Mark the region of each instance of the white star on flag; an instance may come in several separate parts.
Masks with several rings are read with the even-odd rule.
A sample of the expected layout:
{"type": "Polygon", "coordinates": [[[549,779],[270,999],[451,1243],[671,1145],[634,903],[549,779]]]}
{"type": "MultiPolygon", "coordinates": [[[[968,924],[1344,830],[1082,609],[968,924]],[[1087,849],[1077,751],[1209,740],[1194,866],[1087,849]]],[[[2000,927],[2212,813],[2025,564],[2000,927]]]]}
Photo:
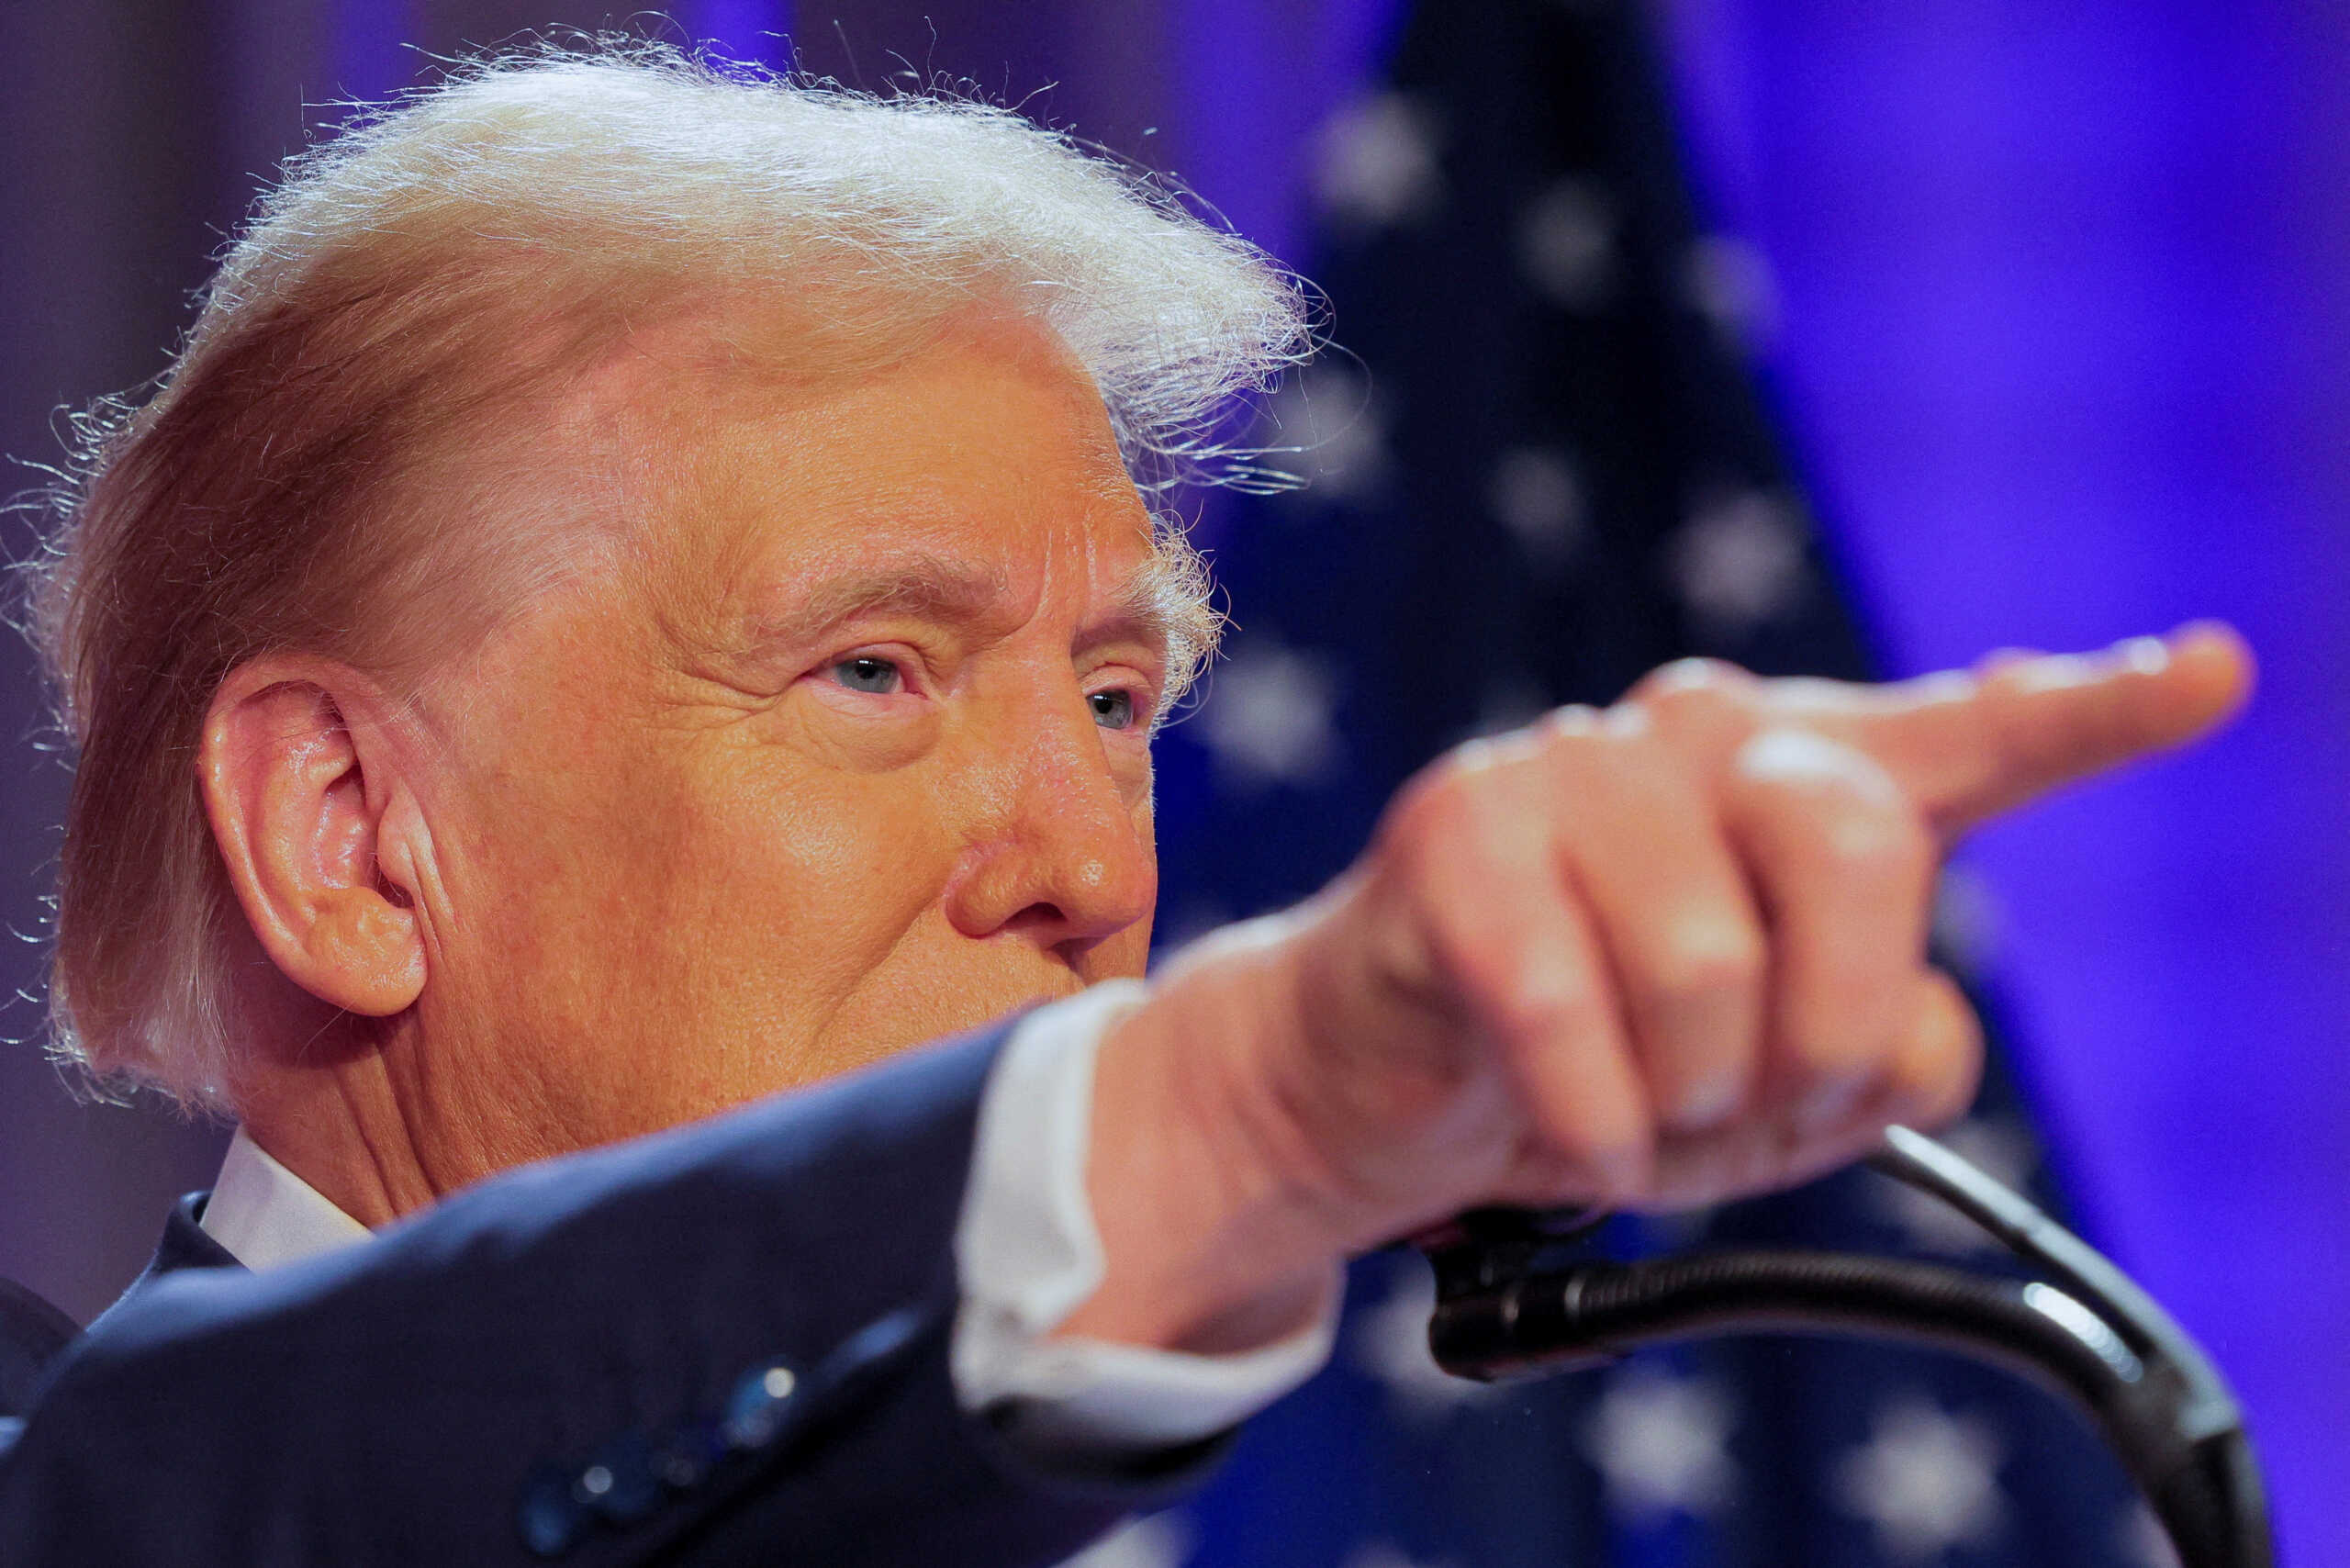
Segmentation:
{"type": "Polygon", "coordinates": [[[1605,1480],[1610,1509],[1620,1517],[1645,1526],[1675,1513],[1705,1518],[1728,1504],[1736,1490],[1736,1471],[1726,1447],[1735,1422],[1730,1402],[1718,1387],[1697,1379],[1676,1377],[1650,1367],[1634,1365],[1616,1375],[1594,1409],[1583,1434],[1583,1449],[1605,1480]]]}
{"type": "Polygon", "coordinates": [[[1323,207],[1335,219],[1365,227],[1385,227],[1420,216],[1435,207],[1442,191],[1436,121],[1427,107],[1403,93],[1386,92],[1365,98],[1334,115],[1323,129],[1315,191],[1323,207]]]}
{"type": "Polygon", "coordinates": [[[1389,1290],[1379,1305],[1353,1315],[1351,1350],[1356,1364],[1384,1385],[1397,1412],[1416,1424],[1425,1424],[1462,1406],[1488,1403],[1505,1393],[1504,1386],[1455,1377],[1438,1367],[1427,1347],[1427,1330],[1435,1305],[1434,1275],[1418,1260],[1398,1257],[1389,1271],[1389,1290]]]}
{"type": "Polygon", "coordinates": [[[1477,716],[1463,738],[1486,738],[1524,727],[1539,720],[1554,706],[1544,688],[1531,676],[1523,671],[1512,671],[1487,684],[1481,695],[1477,716]]]}
{"type": "Polygon", "coordinates": [[[1575,311],[1595,310],[1606,303],[1616,279],[1616,219],[1610,201],[1588,182],[1570,176],[1560,180],[1529,201],[1519,218],[1516,238],[1518,266],[1534,287],[1560,307],[1575,311]]]}
{"type": "Polygon", "coordinates": [[[1692,246],[1684,261],[1684,285],[1691,306],[1709,319],[1729,345],[1751,353],[1767,349],[1778,333],[1780,310],[1777,286],[1767,259],[1758,246],[1730,234],[1701,236],[1692,246]]]}
{"type": "Polygon", "coordinates": [[[1269,465],[1290,474],[1314,499],[1347,501],[1371,494],[1389,477],[1392,465],[1386,448],[1386,416],[1372,390],[1360,375],[1337,366],[1324,366],[1285,382],[1270,407],[1269,465]]]}
{"type": "Polygon", "coordinates": [[[1779,618],[1794,608],[1806,582],[1805,528],[1789,503],[1764,492],[1749,490],[1697,511],[1673,539],[1671,563],[1679,596],[1699,622],[1715,636],[1739,636],[1779,618]]]}
{"type": "Polygon", "coordinates": [[[1873,1526],[1879,1549],[1897,1563],[1923,1563],[1955,1547],[1988,1541],[2003,1525],[2005,1511],[1995,1477],[2001,1457],[2000,1446],[1983,1422],[1947,1414],[1928,1400],[1911,1394],[1881,1409],[1870,1441],[1845,1455],[1834,1468],[1833,1482],[1837,1500],[1849,1514],[1873,1526]]]}
{"type": "Polygon", "coordinates": [[[1203,739],[1222,767],[1245,785],[1309,784],[1326,776],[1337,763],[1341,748],[1333,723],[1337,687],[1337,674],[1326,659],[1260,639],[1243,647],[1231,661],[1215,671],[1196,721],[1203,739]]]}
{"type": "Polygon", "coordinates": [[[1512,532],[1532,565],[1553,569],[1564,564],[1583,543],[1587,525],[1583,485],[1573,465],[1558,450],[1540,447],[1518,447],[1504,453],[1496,462],[1488,483],[1488,505],[1494,515],[1512,532]]]}

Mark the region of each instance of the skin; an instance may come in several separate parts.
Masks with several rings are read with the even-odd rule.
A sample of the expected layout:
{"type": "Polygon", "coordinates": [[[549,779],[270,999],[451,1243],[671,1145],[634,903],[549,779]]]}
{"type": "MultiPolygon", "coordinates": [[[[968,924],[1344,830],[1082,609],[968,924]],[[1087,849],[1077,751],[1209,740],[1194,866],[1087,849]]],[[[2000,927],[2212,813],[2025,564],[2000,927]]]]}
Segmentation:
{"type": "MultiPolygon", "coordinates": [[[[1169,677],[1149,528],[1090,384],[1033,328],[973,319],[895,366],[823,384],[711,367],[706,325],[648,340],[555,414],[547,441],[584,474],[582,571],[532,602],[413,702],[395,702],[367,673],[301,654],[253,660],[221,687],[198,762],[207,809],[261,960],[244,967],[260,1036],[241,1110],[256,1141],[359,1219],[378,1225],[499,1168],[683,1122],[1144,968],[1155,888],[1147,729],[1169,677]]],[[[1964,1105],[1980,1065],[1976,1024],[1923,953],[1934,868],[1953,834],[2044,790],[2201,733],[2243,700],[2250,663],[2233,635],[2207,628],[2081,659],[2012,655],[1965,674],[1878,689],[1760,680],[1716,665],[1669,666],[1606,712],[1575,709],[1441,759],[1401,793],[1359,865],[1298,912],[1224,932],[1186,952],[1110,1035],[1098,1063],[1089,1181],[1109,1273],[1062,1332],[1207,1351],[1265,1342],[1318,1311],[1345,1254],[1484,1201],[1683,1205],[1782,1185],[1852,1158],[1894,1119],[1933,1123],[1964,1105]]],[[[782,328],[734,321],[726,341],[738,363],[782,328]]]]}
{"type": "Polygon", "coordinates": [[[2232,633],[2204,625],[2084,656],[1998,655],[1979,669],[1880,688],[1756,678],[1703,661],[1666,666],[1606,713],[1568,709],[1516,735],[1457,750],[1406,786],[1357,866],[1298,912],[1224,932],[1177,962],[1103,1048],[1095,1113],[1107,1125],[1153,1124],[1162,1137],[1096,1142],[1089,1175],[1110,1274],[1064,1332],[1203,1350],[1235,1349],[1296,1327],[1325,1299],[1332,1260],[1483,1203],[1674,1209],[1772,1190],[1842,1165],[1872,1147],[1889,1123],[1937,1126],[1971,1101],[1982,1061],[1980,1028],[1953,984],[1924,961],[1933,874],[1948,842],[1982,819],[2065,782],[2202,732],[2244,700],[2252,666],[2232,633]]]}
{"type": "Polygon", "coordinates": [[[681,369],[685,345],[656,341],[561,423],[573,443],[689,456],[631,466],[619,512],[647,516],[589,571],[512,622],[407,714],[358,673],[310,659],[264,658],[239,670],[215,702],[203,766],[212,817],[251,923],[285,987],[271,983],[279,1041],[242,1109],[253,1137],[354,1215],[375,1225],[506,1166],[698,1118],[1144,967],[1154,890],[1148,733],[1169,653],[1146,595],[1157,565],[1147,516],[1118,462],[1098,399],[1040,339],[1001,331],[843,386],[800,387],[681,369]],[[676,417],[636,416],[652,392],[676,417]],[[369,887],[370,863],[401,897],[369,887]]]}

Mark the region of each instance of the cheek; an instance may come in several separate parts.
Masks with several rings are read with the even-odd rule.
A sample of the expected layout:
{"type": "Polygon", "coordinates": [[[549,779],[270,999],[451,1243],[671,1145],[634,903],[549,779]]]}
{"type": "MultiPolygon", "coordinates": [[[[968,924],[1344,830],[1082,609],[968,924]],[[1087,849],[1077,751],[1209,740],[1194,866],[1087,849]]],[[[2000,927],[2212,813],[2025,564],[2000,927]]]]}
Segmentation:
{"type": "Polygon", "coordinates": [[[697,782],[689,779],[663,812],[657,852],[636,860],[671,982],[688,980],[686,1006],[695,993],[742,998],[769,1029],[800,1040],[936,905],[955,860],[918,789],[901,777],[852,778],[754,768],[697,782]]]}
{"type": "Polygon", "coordinates": [[[695,797],[677,812],[677,831],[662,865],[644,868],[664,882],[654,906],[653,966],[633,975],[624,1006],[656,996],[660,1038],[647,1041],[647,1055],[664,1063],[668,1099],[697,1110],[722,1106],[834,1075],[968,1021],[925,1005],[923,993],[953,935],[941,911],[941,894],[957,861],[931,802],[903,776],[859,779],[823,776],[767,790],[747,783],[695,797]]]}
{"type": "Polygon", "coordinates": [[[583,725],[561,745],[550,735],[486,779],[460,850],[456,903],[474,1002],[506,1017],[529,1014],[535,1037],[633,1039],[632,1074],[683,1071],[751,1092],[784,1074],[866,974],[885,961],[937,902],[955,861],[932,806],[902,775],[841,778],[719,736],[617,735],[583,725]]]}

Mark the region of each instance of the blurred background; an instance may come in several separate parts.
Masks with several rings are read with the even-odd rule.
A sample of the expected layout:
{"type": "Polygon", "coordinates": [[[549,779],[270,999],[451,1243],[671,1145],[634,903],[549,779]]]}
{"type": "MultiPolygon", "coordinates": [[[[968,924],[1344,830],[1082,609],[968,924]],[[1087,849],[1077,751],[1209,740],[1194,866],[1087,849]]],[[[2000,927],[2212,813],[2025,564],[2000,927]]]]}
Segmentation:
{"type": "MultiPolygon", "coordinates": [[[[560,26],[646,30],[867,85],[958,80],[1182,180],[1244,232],[1328,286],[1340,355],[1273,400],[1267,418],[1312,484],[1301,497],[1192,500],[1240,629],[1202,710],[1163,741],[1164,932],[1171,937],[1300,896],[1346,861],[1393,785],[1441,745],[1566,700],[1606,700],[1661,659],[1706,651],[1772,669],[1907,675],[2011,645],[2082,647],[2212,614],[2243,627],[2266,664],[2255,710],[2219,743],[2043,807],[1966,846],[1950,877],[1942,935],[2005,1023],[2006,1067],[1959,1136],[1985,1163],[2052,1193],[2210,1344],[2244,1393],[2274,1477],[2288,1562],[2350,1562],[2350,838],[2340,806],[2350,748],[2350,10],[2260,0],[1948,0],[1901,7],[1779,0],[707,0],[656,15],[539,0],[76,0],[0,21],[0,454],[50,464],[62,413],[158,373],[215,252],[282,156],[450,55],[560,26]]],[[[2159,1563],[2111,1473],[2053,1405],[1938,1361],[1777,1343],[1653,1359],[1566,1387],[1494,1397],[1444,1384],[1414,1355],[1426,1283],[1384,1257],[1359,1269],[1338,1366],[1252,1435],[1215,1491],[1101,1548],[1102,1563],[1326,1563],[1360,1568],[1507,1563],[2159,1563]]],[[[87,1317],[142,1264],[173,1193],[207,1184],[224,1134],[148,1109],[77,1104],[39,1053],[42,910],[66,778],[25,651],[0,647],[0,1269],[87,1317]]],[[[1966,1242],[1852,1178],[1774,1204],[1619,1235],[1631,1250],[1736,1237],[1963,1251],[1966,1242]]],[[[28,552],[37,518],[0,515],[0,552],[28,552]]]]}

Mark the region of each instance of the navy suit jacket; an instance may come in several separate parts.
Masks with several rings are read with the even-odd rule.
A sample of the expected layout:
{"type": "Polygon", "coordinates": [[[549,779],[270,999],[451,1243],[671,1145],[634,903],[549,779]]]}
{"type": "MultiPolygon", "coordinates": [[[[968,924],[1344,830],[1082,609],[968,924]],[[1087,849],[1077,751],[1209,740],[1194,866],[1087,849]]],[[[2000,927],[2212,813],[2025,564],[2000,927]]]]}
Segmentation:
{"type": "Polygon", "coordinates": [[[1004,1032],[1002,1025],[814,1089],[647,1139],[516,1170],[456,1195],[364,1247],[255,1276],[226,1262],[186,1206],[174,1215],[156,1267],[50,1369],[14,1435],[0,1425],[0,1562],[10,1568],[255,1568],[270,1564],[737,1563],[1017,1565],[1057,1562],[1127,1510],[1161,1504],[1196,1482],[1215,1444],[1167,1455],[1143,1472],[1085,1477],[1029,1468],[958,1406],[946,1359],[957,1289],[953,1245],[984,1080],[1004,1032]]]}

